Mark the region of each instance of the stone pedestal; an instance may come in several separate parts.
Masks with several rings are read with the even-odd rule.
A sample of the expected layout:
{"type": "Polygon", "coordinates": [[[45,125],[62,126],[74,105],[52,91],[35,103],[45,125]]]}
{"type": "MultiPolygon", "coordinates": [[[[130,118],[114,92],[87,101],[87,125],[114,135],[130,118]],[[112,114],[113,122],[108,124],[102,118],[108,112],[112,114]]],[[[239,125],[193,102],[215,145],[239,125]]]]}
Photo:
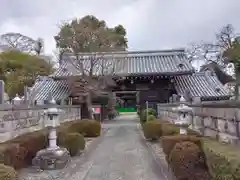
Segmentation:
{"type": "Polygon", "coordinates": [[[33,166],[36,168],[38,168],[44,170],[52,170],[61,169],[65,167],[66,165],[70,160],[70,155],[66,148],[63,148],[59,147],[55,149],[51,149],[49,148],[40,150],[36,155],[32,162],[33,166]]]}

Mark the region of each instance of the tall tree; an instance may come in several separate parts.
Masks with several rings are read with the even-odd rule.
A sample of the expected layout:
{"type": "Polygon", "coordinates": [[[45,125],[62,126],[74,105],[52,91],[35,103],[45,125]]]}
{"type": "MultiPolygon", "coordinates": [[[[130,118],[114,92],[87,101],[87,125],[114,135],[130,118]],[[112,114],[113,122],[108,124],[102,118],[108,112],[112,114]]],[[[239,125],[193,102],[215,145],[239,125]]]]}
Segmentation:
{"type": "Polygon", "coordinates": [[[188,56],[190,61],[204,61],[204,63],[208,63],[209,61],[213,61],[218,63],[220,66],[224,68],[229,63],[226,63],[222,57],[224,51],[228,49],[233,47],[233,41],[236,37],[233,26],[230,24],[225,25],[227,26],[222,27],[222,28],[215,36],[217,41],[213,42],[204,42],[196,43],[192,44],[190,48],[188,50],[188,56]]]}
{"type": "Polygon", "coordinates": [[[234,66],[234,72],[236,80],[235,89],[235,99],[236,99],[240,100],[240,67],[240,43],[239,39],[235,38],[236,39],[231,42],[231,46],[230,46],[223,52],[223,56],[226,64],[232,63],[234,66]]]}
{"type": "Polygon", "coordinates": [[[17,93],[18,94],[22,95],[24,91],[24,86],[26,85],[31,86],[34,82],[36,78],[38,75],[45,76],[49,75],[50,74],[52,70],[52,66],[44,60],[35,55],[31,55],[17,51],[8,51],[0,54],[0,78],[4,80],[6,85],[5,87],[6,92],[8,93],[10,97],[14,97],[17,93]]]}
{"type": "Polygon", "coordinates": [[[110,80],[110,74],[114,73],[114,61],[108,59],[111,58],[108,53],[107,58],[105,53],[93,53],[96,52],[102,52],[123,51],[127,49],[127,44],[126,31],[122,25],[117,26],[112,28],[107,27],[106,22],[98,19],[94,16],[89,15],[79,19],[75,19],[68,23],[63,24],[60,28],[59,32],[55,38],[57,47],[63,50],[72,52],[75,57],[75,59],[72,63],[79,71],[84,81],[84,87],[88,93],[87,98],[87,102],[88,106],[89,116],[92,116],[92,94],[100,89],[102,89],[102,85],[107,83],[98,83],[103,81],[105,82],[110,80]],[[81,54],[83,53],[90,53],[88,54],[81,54]]]}

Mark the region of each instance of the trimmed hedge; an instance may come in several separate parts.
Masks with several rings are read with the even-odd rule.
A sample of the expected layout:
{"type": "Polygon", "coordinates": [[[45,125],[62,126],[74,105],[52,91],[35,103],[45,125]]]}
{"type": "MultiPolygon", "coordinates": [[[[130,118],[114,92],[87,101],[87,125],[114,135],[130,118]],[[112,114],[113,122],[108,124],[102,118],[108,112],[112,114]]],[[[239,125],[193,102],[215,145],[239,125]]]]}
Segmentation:
{"type": "Polygon", "coordinates": [[[0,147],[0,164],[4,164],[10,166],[11,166],[16,169],[19,169],[26,166],[26,164],[25,159],[27,154],[27,150],[23,147],[22,148],[19,144],[15,144],[9,143],[11,144],[1,144],[0,147]]]}
{"type": "Polygon", "coordinates": [[[239,147],[236,147],[232,145],[218,142],[217,141],[204,138],[203,141],[203,147],[205,154],[208,167],[211,175],[212,175],[213,179],[214,180],[236,180],[240,179],[240,162],[239,147]]]}
{"type": "Polygon", "coordinates": [[[165,122],[163,123],[162,124],[162,136],[171,136],[180,134],[180,128],[172,124],[165,122]]]}
{"type": "MultiPolygon", "coordinates": [[[[0,164],[4,164],[12,167],[16,169],[20,169],[28,166],[32,164],[32,160],[35,156],[38,151],[47,147],[48,145],[48,129],[46,128],[41,130],[21,135],[15,138],[0,144],[0,164]]],[[[60,125],[57,129],[58,139],[58,143],[62,146],[67,148],[70,152],[72,156],[76,155],[81,150],[85,148],[85,142],[82,134],[88,137],[94,137],[99,136],[101,131],[101,127],[100,123],[94,120],[77,120],[75,121],[65,122],[60,125]]]]}
{"type": "Polygon", "coordinates": [[[200,149],[195,143],[188,141],[185,141],[177,143],[176,144],[171,151],[169,155],[169,163],[177,179],[190,179],[193,173],[196,168],[196,165],[199,164],[199,159],[200,149]]]}
{"type": "Polygon", "coordinates": [[[162,133],[162,129],[161,127],[162,125],[160,121],[154,120],[156,121],[148,121],[143,124],[143,132],[146,139],[151,140],[158,140],[162,133]]]}
{"type": "Polygon", "coordinates": [[[77,132],[81,134],[85,137],[96,137],[100,135],[101,133],[101,126],[100,122],[99,122],[95,120],[93,120],[83,119],[83,120],[72,123],[70,123],[68,128],[69,128],[71,132],[77,132]]]}
{"type": "Polygon", "coordinates": [[[142,111],[141,110],[140,119],[141,124],[144,124],[147,120],[147,114],[148,112],[148,116],[152,115],[156,118],[157,117],[157,113],[154,109],[151,108],[147,109],[146,109],[142,111]]]}
{"type": "Polygon", "coordinates": [[[161,137],[161,144],[163,151],[166,155],[166,159],[170,166],[173,170],[178,180],[211,180],[236,180],[240,179],[240,162],[239,147],[230,144],[218,142],[218,141],[209,137],[205,137],[198,132],[187,127],[187,135],[175,135],[179,132],[174,133],[174,127],[176,131],[176,126],[166,121],[161,121],[161,137]]]}
{"type": "Polygon", "coordinates": [[[147,122],[150,121],[155,121],[156,119],[157,118],[153,115],[149,115],[147,118],[147,122]]]}
{"type": "Polygon", "coordinates": [[[187,129],[187,134],[190,135],[194,135],[200,137],[202,137],[202,135],[198,132],[192,129],[188,128],[187,129]]]}
{"type": "MultiPolygon", "coordinates": [[[[48,136],[47,131],[46,129],[38,131],[24,134],[17,137],[8,141],[3,143],[3,147],[7,147],[7,151],[5,148],[6,151],[0,151],[0,154],[2,154],[4,158],[0,160],[2,162],[7,165],[9,165],[17,169],[24,167],[25,167],[32,164],[32,160],[35,156],[38,151],[46,147],[48,143],[48,136]],[[16,152],[15,147],[17,147],[17,151],[16,152]]],[[[1,144],[0,147],[2,146],[1,144]]]]}
{"type": "Polygon", "coordinates": [[[203,138],[192,135],[177,135],[173,136],[166,136],[161,139],[161,141],[162,147],[166,157],[166,160],[169,164],[178,180],[186,179],[187,180],[210,180],[211,176],[208,171],[208,168],[206,164],[206,158],[203,150],[202,143],[202,139],[203,138]],[[191,176],[188,175],[191,174],[191,176]]]}
{"type": "Polygon", "coordinates": [[[75,156],[79,154],[80,150],[84,150],[85,146],[85,140],[83,136],[79,133],[73,132],[75,133],[70,133],[62,134],[60,139],[59,142],[59,146],[66,147],[69,152],[71,156],[75,156]]]}
{"type": "Polygon", "coordinates": [[[0,180],[17,180],[18,175],[16,171],[12,167],[1,164],[0,165],[0,180]]]}
{"type": "Polygon", "coordinates": [[[165,136],[161,138],[161,143],[163,150],[164,154],[165,153],[167,161],[168,161],[169,156],[171,151],[177,143],[178,143],[182,142],[187,141],[191,142],[195,144],[201,149],[202,149],[201,143],[201,139],[199,137],[186,135],[176,135],[174,136],[165,136]]]}

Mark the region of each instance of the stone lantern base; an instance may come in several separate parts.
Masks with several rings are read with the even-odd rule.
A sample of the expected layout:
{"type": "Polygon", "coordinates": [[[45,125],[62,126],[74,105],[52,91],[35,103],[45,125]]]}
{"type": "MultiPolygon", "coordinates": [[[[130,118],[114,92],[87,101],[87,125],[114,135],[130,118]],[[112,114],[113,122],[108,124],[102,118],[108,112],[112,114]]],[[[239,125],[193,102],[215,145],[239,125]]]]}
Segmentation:
{"type": "Polygon", "coordinates": [[[67,149],[59,147],[60,148],[54,149],[43,149],[38,152],[35,157],[32,161],[33,166],[40,169],[45,170],[52,170],[61,169],[65,167],[66,165],[70,160],[70,155],[67,149]]]}

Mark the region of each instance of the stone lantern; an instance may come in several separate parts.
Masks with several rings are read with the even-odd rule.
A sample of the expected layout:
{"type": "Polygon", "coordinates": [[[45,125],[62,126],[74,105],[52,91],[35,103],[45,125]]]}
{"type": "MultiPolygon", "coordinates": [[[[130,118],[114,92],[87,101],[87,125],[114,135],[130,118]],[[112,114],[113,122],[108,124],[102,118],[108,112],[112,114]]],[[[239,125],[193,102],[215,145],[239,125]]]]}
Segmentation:
{"type": "Polygon", "coordinates": [[[180,105],[176,108],[174,108],[175,112],[176,110],[178,114],[178,117],[176,121],[174,123],[178,126],[180,127],[180,134],[187,134],[186,128],[188,128],[190,124],[189,123],[189,115],[188,115],[192,110],[192,108],[186,105],[186,101],[184,97],[182,96],[181,95],[180,101],[180,105]]]}
{"type": "Polygon", "coordinates": [[[33,165],[37,168],[45,170],[51,170],[60,169],[64,168],[67,163],[68,163],[70,159],[70,155],[66,148],[64,148],[57,146],[57,133],[56,128],[59,124],[58,120],[60,111],[56,106],[56,101],[52,98],[49,102],[50,107],[45,111],[45,115],[46,114],[48,119],[48,123],[45,123],[45,125],[49,130],[49,134],[48,138],[49,142],[49,146],[45,149],[40,150],[36,155],[36,156],[33,160],[33,165]]]}

